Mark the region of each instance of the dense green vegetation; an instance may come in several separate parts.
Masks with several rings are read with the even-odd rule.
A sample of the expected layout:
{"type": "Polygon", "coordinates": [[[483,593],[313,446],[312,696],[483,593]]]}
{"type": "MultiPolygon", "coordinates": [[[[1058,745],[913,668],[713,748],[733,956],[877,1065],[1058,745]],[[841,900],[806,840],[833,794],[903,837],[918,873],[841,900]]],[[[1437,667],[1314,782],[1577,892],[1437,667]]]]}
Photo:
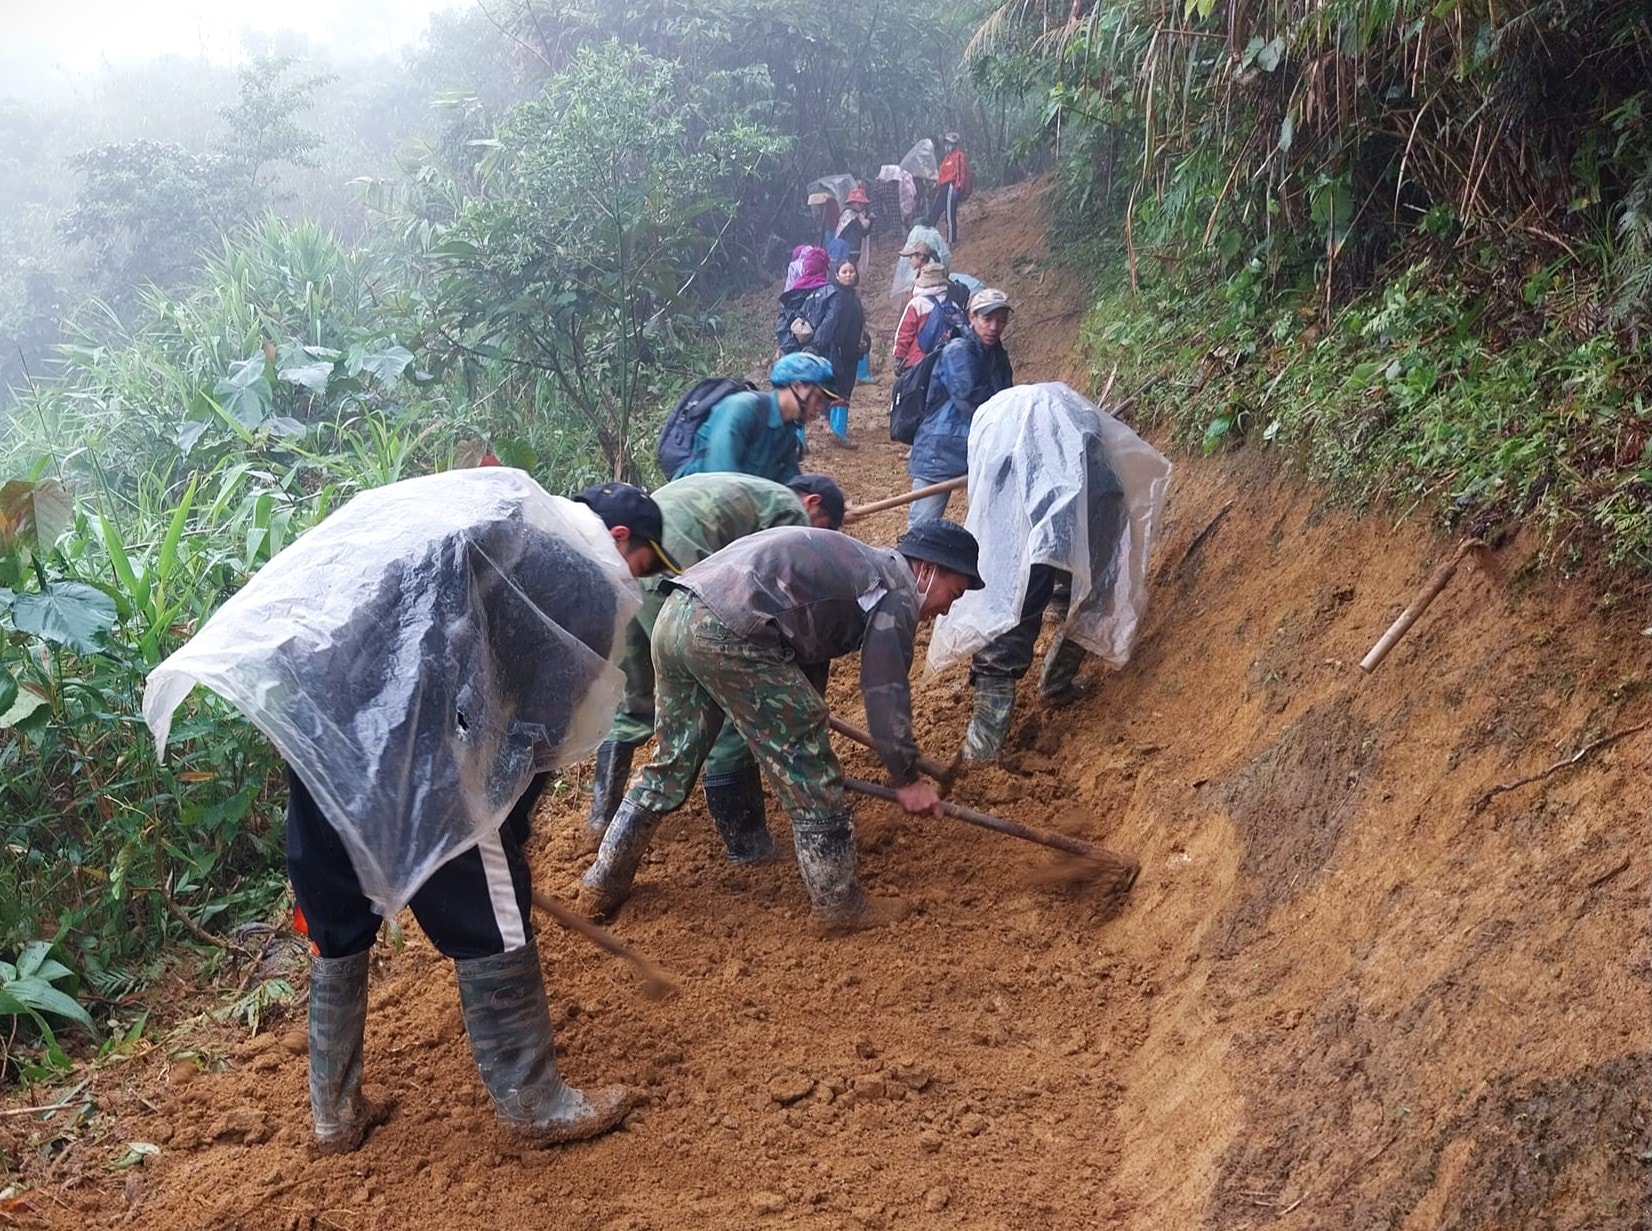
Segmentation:
{"type": "MultiPolygon", "coordinates": [[[[4,103],[10,197],[0,201],[0,257],[0,316],[12,395],[0,456],[0,959],[0,1023],[21,1026],[0,1067],[66,1063],[51,1031],[77,1020],[77,992],[106,1035],[128,1031],[137,1011],[113,1006],[158,976],[184,941],[214,964],[242,925],[269,917],[284,891],[277,760],[261,737],[212,696],[198,693],[180,714],[164,764],[138,714],[145,677],[266,560],[358,489],[477,459],[484,446],[562,492],[614,473],[652,479],[649,442],[661,414],[695,375],[747,367],[755,356],[722,307],[729,295],[758,283],[804,234],[803,185],[826,171],[871,175],[921,135],[1007,113],[1008,102],[970,93],[959,66],[972,15],[941,3],[826,10],[797,0],[745,0],[705,14],[668,4],[503,3],[437,16],[424,43],[402,62],[330,67],[287,39],[233,74],[204,65],[186,80],[184,109],[165,98],[167,74],[132,73],[95,98],[148,113],[149,121],[4,103]]],[[[1001,162],[1007,134],[982,141],[984,160],[1001,162]]]]}
{"type": "Polygon", "coordinates": [[[1016,2],[999,7],[971,45],[982,71],[1047,90],[1051,123],[1060,126],[1068,248],[1107,273],[1086,333],[1100,375],[1118,366],[1120,390],[1140,390],[1137,413],[1172,424],[1182,440],[1214,449],[1247,443],[1284,449],[1351,498],[1425,507],[1485,533],[1535,523],[1568,560],[1599,543],[1613,561],[1652,565],[1652,470],[1648,327],[1652,320],[1652,32],[1643,6],[1608,0],[1494,6],[1462,0],[1349,0],[1075,6],[1016,2]]]}

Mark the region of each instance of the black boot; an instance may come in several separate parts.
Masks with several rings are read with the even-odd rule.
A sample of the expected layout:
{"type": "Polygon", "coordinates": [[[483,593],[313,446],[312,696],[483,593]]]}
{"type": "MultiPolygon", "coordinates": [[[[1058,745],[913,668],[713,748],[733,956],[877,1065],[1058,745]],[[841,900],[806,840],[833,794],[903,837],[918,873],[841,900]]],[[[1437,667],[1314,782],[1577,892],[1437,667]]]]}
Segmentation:
{"type": "Polygon", "coordinates": [[[608,740],[598,745],[591,805],[582,836],[585,849],[596,850],[623,797],[636,745],[612,740],[608,740]]]}
{"type": "Polygon", "coordinates": [[[1086,658],[1086,650],[1065,636],[1059,638],[1048,653],[1043,666],[1040,691],[1042,699],[1053,708],[1060,708],[1074,703],[1088,694],[1089,688],[1087,683],[1076,678],[1086,658]]]}
{"type": "Polygon", "coordinates": [[[463,1016],[474,1059],[503,1125],[511,1132],[539,1144],[557,1144],[591,1138],[618,1126],[631,1106],[631,1093],[623,1086],[609,1086],[589,1096],[565,1084],[557,1071],[552,1025],[536,945],[531,939],[525,947],[492,957],[455,961],[463,1016]]]}
{"type": "Polygon", "coordinates": [[[703,781],[707,807],[716,830],[727,848],[730,862],[740,864],[763,862],[776,857],[776,844],[766,825],[766,811],[761,772],[754,763],[726,774],[706,775],[703,781]]]}
{"type": "Polygon", "coordinates": [[[370,952],[334,959],[311,956],[308,1032],[310,1093],[316,1146],[321,1153],[344,1153],[358,1148],[372,1127],[383,1120],[386,1109],[368,1103],[361,1091],[370,952]]]}
{"type": "Polygon", "coordinates": [[[812,902],[815,927],[828,936],[879,927],[899,917],[899,904],[887,900],[869,904],[859,884],[852,812],[847,810],[823,819],[793,819],[793,831],[799,871],[812,902]]]}
{"type": "Polygon", "coordinates": [[[614,914],[630,896],[636,872],[649,847],[653,835],[663,817],[628,800],[621,803],[604,836],[595,861],[582,879],[578,907],[592,918],[606,918],[614,914]]]}

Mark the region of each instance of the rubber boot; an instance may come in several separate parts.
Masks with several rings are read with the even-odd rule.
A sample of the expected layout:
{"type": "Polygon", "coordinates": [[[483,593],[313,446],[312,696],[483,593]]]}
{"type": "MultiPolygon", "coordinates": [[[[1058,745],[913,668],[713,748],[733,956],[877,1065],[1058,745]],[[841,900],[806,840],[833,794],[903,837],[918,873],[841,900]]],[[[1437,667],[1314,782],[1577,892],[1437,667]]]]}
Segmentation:
{"type": "Polygon", "coordinates": [[[370,1104],[362,1095],[363,1045],[367,1007],[369,951],[342,958],[311,957],[308,1032],[310,1098],[317,1151],[328,1155],[356,1150],[373,1126],[382,1121],[387,1109],[370,1104]]]}
{"type": "Polygon", "coordinates": [[[1043,616],[1044,623],[1060,625],[1065,623],[1070,610],[1072,595],[1072,576],[1063,572],[1054,583],[1050,600],[1045,609],[1043,616]]]}
{"type": "Polygon", "coordinates": [[[581,836],[581,849],[592,852],[597,850],[624,794],[636,745],[607,739],[597,747],[591,806],[581,836]]]}
{"type": "Polygon", "coordinates": [[[858,881],[852,811],[846,810],[823,819],[793,819],[794,842],[800,874],[812,903],[815,928],[824,934],[833,935],[878,926],[888,920],[870,908],[858,881]]]}
{"type": "Polygon", "coordinates": [[[595,861],[583,878],[578,907],[592,918],[603,919],[614,915],[630,896],[636,872],[649,847],[653,835],[663,817],[626,799],[621,804],[605,833],[595,861]]]}
{"type": "Polygon", "coordinates": [[[618,1126],[631,1106],[631,1094],[624,1086],[609,1086],[589,1096],[563,1082],[556,1067],[553,1030],[536,944],[531,940],[524,947],[491,957],[455,961],[462,1011],[473,1056],[505,1129],[537,1144],[557,1144],[591,1138],[618,1126]]]}
{"type": "Polygon", "coordinates": [[[847,437],[848,416],[849,408],[844,404],[834,404],[829,408],[828,419],[831,431],[830,439],[834,445],[847,449],[857,449],[858,445],[847,437]]]}
{"type": "Polygon", "coordinates": [[[996,762],[1000,757],[1011,719],[1017,682],[1014,678],[1003,676],[976,676],[974,680],[975,698],[973,714],[966,733],[963,755],[966,762],[980,764],[996,762]]]}
{"type": "Polygon", "coordinates": [[[1085,682],[1075,679],[1085,660],[1086,651],[1068,638],[1060,637],[1045,658],[1040,685],[1041,698],[1050,706],[1059,708],[1072,704],[1087,695],[1089,689],[1085,682]]]}
{"type": "Polygon", "coordinates": [[[777,854],[776,844],[767,827],[761,772],[753,763],[726,774],[708,775],[703,780],[707,808],[718,834],[727,848],[729,861],[737,865],[771,861],[777,854]]]}

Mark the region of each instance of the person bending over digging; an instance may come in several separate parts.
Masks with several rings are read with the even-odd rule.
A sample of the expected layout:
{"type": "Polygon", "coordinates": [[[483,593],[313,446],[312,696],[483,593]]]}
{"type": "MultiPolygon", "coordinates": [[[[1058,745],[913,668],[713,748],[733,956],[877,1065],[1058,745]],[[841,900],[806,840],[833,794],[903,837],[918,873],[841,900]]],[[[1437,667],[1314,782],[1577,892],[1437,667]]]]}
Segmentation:
{"type": "Polygon", "coordinates": [[[612,660],[639,602],[631,578],[671,567],[658,508],[637,491],[619,518],[549,494],[521,470],[480,467],[413,479],[361,493],[273,559],[148,679],[144,716],[164,749],[174,710],[200,681],[234,704],[270,738],[288,765],[287,864],[312,951],[309,1000],[310,1095],[317,1146],[327,1154],[354,1149],[388,1112],[366,1101],[361,1089],[370,950],[382,921],[408,905],[437,948],[455,962],[460,1002],[472,1054],[505,1128],[538,1143],[590,1138],[619,1124],[631,1103],[624,1086],[583,1094],[560,1078],[541,966],[530,922],[531,884],[521,845],[549,772],[586,756],[609,722],[623,682],[612,660]]]}
{"type": "Polygon", "coordinates": [[[892,551],[819,529],[781,528],[744,538],[674,579],[654,630],[657,712],[655,758],[635,776],[585,879],[579,905],[597,917],[613,914],[628,898],[637,868],[662,817],[682,805],[725,717],[752,749],[791,818],[799,870],[822,930],[843,931],[885,923],[887,913],[871,910],[858,884],[852,815],[845,803],[842,772],[828,740],[828,710],[820,689],[830,659],[860,651],[862,691],[874,744],[906,812],[939,815],[939,797],[916,773],[909,677],[917,623],[945,612],[965,590],[980,588],[975,537],[955,523],[938,519],[909,531],[892,551]]]}
{"type": "MultiPolygon", "coordinates": [[[[782,526],[806,526],[837,531],[842,525],[847,501],[837,483],[823,474],[803,474],[784,485],[756,477],[729,472],[686,476],[656,489],[652,496],[664,516],[664,545],[676,563],[688,568],[747,535],[782,526]]],[[[621,800],[635,748],[652,736],[655,716],[655,678],[650,637],[668,592],[657,578],[643,583],[643,607],[628,628],[622,668],[626,679],[625,697],[606,740],[598,747],[593,797],[584,832],[587,849],[595,851],[621,800]]],[[[773,856],[775,847],[767,828],[761,774],[743,738],[725,722],[706,759],[703,781],[707,809],[732,862],[753,862],[773,856]]],[[[622,484],[608,484],[586,491],[581,498],[598,509],[637,491],[622,484]]]]}

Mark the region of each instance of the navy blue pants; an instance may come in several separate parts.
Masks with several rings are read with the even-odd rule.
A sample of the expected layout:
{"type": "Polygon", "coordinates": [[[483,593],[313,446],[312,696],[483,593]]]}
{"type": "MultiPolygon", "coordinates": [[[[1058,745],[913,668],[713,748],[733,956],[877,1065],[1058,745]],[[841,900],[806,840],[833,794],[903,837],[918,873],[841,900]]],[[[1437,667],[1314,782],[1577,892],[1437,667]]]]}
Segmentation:
{"type": "MultiPolygon", "coordinates": [[[[440,952],[456,960],[493,956],[524,946],[530,938],[531,879],[522,848],[530,832],[532,816],[550,775],[536,776],[497,832],[440,867],[413,896],[410,905],[416,920],[440,952]]],[[[319,956],[335,959],[369,950],[383,921],[363,893],[343,841],[316,804],[301,778],[288,766],[287,859],[289,874],[309,938],[319,956]]]]}
{"type": "Polygon", "coordinates": [[[971,681],[980,676],[994,676],[1018,679],[1025,675],[1033,660],[1035,646],[1045,611],[1060,582],[1070,588],[1072,574],[1049,565],[1035,564],[1030,568],[1026,595],[1018,625],[991,642],[973,657],[971,681]]]}

